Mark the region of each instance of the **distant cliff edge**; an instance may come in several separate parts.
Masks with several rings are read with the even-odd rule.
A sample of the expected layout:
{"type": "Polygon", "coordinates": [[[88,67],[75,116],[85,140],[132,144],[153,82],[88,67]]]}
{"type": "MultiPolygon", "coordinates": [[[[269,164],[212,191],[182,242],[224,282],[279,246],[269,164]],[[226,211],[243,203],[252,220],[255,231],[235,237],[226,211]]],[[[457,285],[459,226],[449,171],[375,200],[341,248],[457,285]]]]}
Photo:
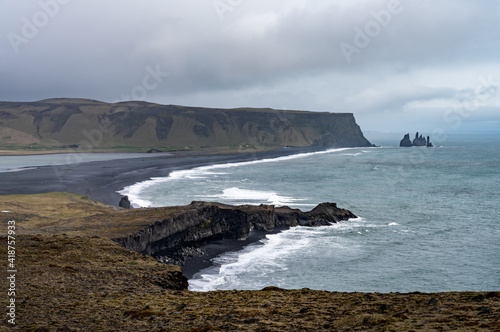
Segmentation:
{"type": "Polygon", "coordinates": [[[306,147],[310,146],[327,147],[363,147],[372,145],[364,136],[352,113],[335,113],[246,108],[230,109],[222,109],[163,105],[137,101],[110,103],[84,99],[50,99],[36,102],[0,102],[0,149],[31,148],[57,148],[70,149],[86,152],[102,149],[142,149],[146,151],[154,148],[163,151],[179,149],[196,149],[218,147],[235,147],[275,148],[287,146],[306,147]]]}

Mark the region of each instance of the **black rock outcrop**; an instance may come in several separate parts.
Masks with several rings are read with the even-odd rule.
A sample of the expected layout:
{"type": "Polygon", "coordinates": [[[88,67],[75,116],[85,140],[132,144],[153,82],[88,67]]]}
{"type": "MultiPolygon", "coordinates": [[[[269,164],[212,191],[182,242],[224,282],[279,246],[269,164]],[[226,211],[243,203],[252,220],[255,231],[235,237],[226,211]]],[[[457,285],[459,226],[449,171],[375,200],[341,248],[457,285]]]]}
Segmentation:
{"type": "Polygon", "coordinates": [[[400,141],[400,147],[404,147],[421,146],[433,147],[432,143],[430,142],[430,138],[431,137],[427,136],[427,139],[423,137],[423,135],[416,132],[415,138],[411,142],[409,133],[405,134],[404,138],[400,141]]]}
{"type": "Polygon", "coordinates": [[[400,147],[411,147],[412,145],[412,143],[410,139],[409,133],[404,136],[404,137],[400,142],[400,147]]]}
{"type": "Polygon", "coordinates": [[[129,209],[131,208],[131,204],[128,198],[128,196],[122,196],[119,203],[119,207],[126,208],[124,209],[129,209]]]}
{"type": "Polygon", "coordinates": [[[192,202],[187,208],[185,212],[173,217],[158,221],[132,235],[114,240],[128,249],[156,257],[167,258],[171,257],[175,261],[182,263],[183,259],[197,254],[196,249],[209,242],[224,239],[234,239],[243,240],[247,238],[252,230],[271,231],[277,228],[286,228],[296,226],[318,226],[327,225],[351,218],[357,218],[350,210],[338,208],[335,203],[321,203],[312,210],[307,212],[287,207],[276,207],[272,205],[264,205],[256,206],[250,205],[234,206],[217,203],[197,202],[192,202]]]}

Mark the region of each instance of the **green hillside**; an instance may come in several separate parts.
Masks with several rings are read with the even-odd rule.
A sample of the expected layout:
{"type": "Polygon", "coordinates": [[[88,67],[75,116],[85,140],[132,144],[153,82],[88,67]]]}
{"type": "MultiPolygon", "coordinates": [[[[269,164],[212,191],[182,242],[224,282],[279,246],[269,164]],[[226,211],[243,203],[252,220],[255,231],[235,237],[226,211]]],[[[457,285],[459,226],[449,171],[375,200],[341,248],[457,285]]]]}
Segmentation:
{"type": "Polygon", "coordinates": [[[240,147],[263,148],[274,148],[286,146],[304,147],[309,146],[330,146],[347,147],[372,145],[365,139],[352,113],[334,113],[242,108],[236,109],[222,109],[163,105],[137,101],[114,103],[106,103],[93,100],[79,99],[52,99],[35,102],[0,102],[0,150],[23,149],[77,149],[84,152],[110,150],[139,151],[155,148],[162,150],[199,150],[205,148],[236,148],[240,147]]]}

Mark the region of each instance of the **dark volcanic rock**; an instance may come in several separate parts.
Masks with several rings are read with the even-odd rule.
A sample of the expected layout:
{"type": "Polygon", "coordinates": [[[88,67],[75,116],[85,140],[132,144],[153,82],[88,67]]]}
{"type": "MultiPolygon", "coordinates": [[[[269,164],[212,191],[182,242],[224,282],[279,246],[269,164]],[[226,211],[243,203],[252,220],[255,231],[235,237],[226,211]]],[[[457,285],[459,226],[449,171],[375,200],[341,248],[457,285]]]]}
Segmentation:
{"type": "Polygon", "coordinates": [[[413,141],[410,140],[410,136],[409,133],[405,134],[404,138],[400,141],[400,147],[404,147],[421,146],[433,147],[433,145],[430,141],[430,137],[428,136],[427,135],[427,139],[423,137],[423,135],[417,132],[413,141]]]}
{"type": "Polygon", "coordinates": [[[124,196],[120,199],[119,206],[119,207],[126,208],[124,209],[129,209],[131,208],[131,204],[128,198],[128,196],[124,196]]]}
{"type": "Polygon", "coordinates": [[[427,141],[426,146],[429,147],[433,147],[433,145],[430,141],[430,138],[431,137],[427,136],[427,141]]]}
{"type": "Polygon", "coordinates": [[[404,137],[400,142],[400,147],[411,147],[412,145],[412,143],[410,139],[409,133],[404,136],[404,137]]]}
{"type": "Polygon", "coordinates": [[[347,209],[338,208],[335,203],[322,203],[309,212],[305,212],[287,207],[276,207],[269,205],[251,206],[253,205],[234,206],[217,203],[199,202],[192,202],[185,213],[158,221],[136,233],[123,238],[113,239],[128,249],[157,257],[162,257],[162,260],[183,261],[183,259],[197,254],[195,249],[209,242],[224,239],[234,239],[243,240],[247,238],[252,230],[272,231],[276,228],[283,228],[297,226],[322,226],[357,217],[347,209]]]}
{"type": "Polygon", "coordinates": [[[422,135],[419,136],[418,134],[420,134],[417,132],[413,141],[413,146],[426,146],[426,142],[425,137],[424,139],[422,135]]]}

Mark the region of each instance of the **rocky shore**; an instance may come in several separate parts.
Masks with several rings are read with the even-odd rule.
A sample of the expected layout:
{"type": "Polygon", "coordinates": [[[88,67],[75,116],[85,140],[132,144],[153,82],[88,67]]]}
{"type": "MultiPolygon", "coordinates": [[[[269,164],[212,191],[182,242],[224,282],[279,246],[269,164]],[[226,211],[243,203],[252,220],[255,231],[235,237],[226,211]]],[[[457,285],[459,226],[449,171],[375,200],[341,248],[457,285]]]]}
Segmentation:
{"type": "MultiPolygon", "coordinates": [[[[112,238],[125,248],[155,257],[162,262],[184,266],[186,263],[199,262],[196,258],[203,256],[208,260],[207,253],[202,247],[216,240],[235,240],[240,241],[247,240],[253,231],[259,231],[262,238],[266,232],[297,226],[322,226],[357,217],[349,210],[338,208],[335,203],[321,203],[311,211],[305,212],[287,207],[276,207],[272,205],[266,205],[254,206],[250,205],[236,206],[210,202],[193,202],[189,205],[181,208],[185,211],[175,216],[156,221],[147,227],[126,237],[112,238]]],[[[211,251],[211,256],[225,251],[224,245],[220,245],[220,252],[211,251]]],[[[190,265],[190,272],[194,267],[190,265]]],[[[254,242],[259,237],[254,237],[254,242]]]]}

